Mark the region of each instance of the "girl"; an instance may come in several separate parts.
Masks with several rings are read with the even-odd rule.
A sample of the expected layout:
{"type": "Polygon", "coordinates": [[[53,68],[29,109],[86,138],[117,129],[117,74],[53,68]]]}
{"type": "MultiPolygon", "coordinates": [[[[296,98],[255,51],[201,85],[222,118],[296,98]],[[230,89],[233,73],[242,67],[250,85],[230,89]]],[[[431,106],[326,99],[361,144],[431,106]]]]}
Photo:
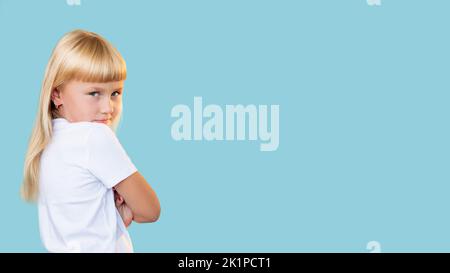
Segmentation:
{"type": "Polygon", "coordinates": [[[30,138],[24,166],[24,181],[21,189],[22,197],[27,201],[37,201],[38,207],[40,235],[44,245],[49,252],[133,252],[132,243],[126,228],[133,220],[138,223],[155,222],[160,216],[160,205],[156,194],[136,168],[116,137],[115,132],[121,116],[123,85],[126,75],[126,65],[119,52],[106,40],[97,34],[81,30],[75,30],[64,35],[54,48],[45,72],[35,124],[30,138]]]}

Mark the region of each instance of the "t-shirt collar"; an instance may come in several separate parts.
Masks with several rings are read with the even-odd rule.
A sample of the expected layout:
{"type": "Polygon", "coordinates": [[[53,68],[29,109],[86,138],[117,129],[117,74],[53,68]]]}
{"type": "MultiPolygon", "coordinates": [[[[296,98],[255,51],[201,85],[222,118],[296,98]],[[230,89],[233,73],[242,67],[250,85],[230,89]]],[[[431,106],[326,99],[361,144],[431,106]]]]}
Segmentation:
{"type": "Polygon", "coordinates": [[[70,122],[64,118],[54,118],[56,119],[52,119],[52,124],[54,129],[56,129],[64,126],[70,122]]]}

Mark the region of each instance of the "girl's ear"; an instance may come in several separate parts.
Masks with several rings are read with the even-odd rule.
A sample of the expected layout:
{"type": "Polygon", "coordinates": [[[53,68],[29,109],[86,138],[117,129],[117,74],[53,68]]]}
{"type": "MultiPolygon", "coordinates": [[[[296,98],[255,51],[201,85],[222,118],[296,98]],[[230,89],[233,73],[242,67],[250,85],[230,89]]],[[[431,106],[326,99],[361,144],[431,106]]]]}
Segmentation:
{"type": "Polygon", "coordinates": [[[61,97],[61,93],[59,89],[58,88],[54,88],[52,91],[51,96],[51,98],[53,102],[55,105],[59,105],[63,104],[62,98],[61,97]]]}

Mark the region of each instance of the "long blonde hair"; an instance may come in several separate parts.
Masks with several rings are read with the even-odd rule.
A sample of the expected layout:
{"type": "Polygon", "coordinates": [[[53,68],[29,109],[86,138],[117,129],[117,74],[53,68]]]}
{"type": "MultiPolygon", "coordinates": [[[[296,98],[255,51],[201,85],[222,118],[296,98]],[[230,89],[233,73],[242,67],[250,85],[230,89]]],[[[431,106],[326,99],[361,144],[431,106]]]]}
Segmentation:
{"type": "MultiPolygon", "coordinates": [[[[95,33],[82,30],[75,30],[66,34],[59,40],[52,53],[46,68],[41,90],[37,114],[34,126],[29,140],[29,144],[24,163],[24,177],[21,189],[21,195],[23,199],[29,202],[36,201],[38,197],[39,185],[39,177],[40,161],[42,153],[52,136],[52,119],[59,117],[58,110],[52,102],[51,97],[52,90],[71,80],[76,80],[86,82],[100,82],[121,81],[126,79],[126,64],[119,52],[106,39],[95,33]]],[[[120,112],[118,117],[112,126],[115,131],[120,121],[120,112]]]]}

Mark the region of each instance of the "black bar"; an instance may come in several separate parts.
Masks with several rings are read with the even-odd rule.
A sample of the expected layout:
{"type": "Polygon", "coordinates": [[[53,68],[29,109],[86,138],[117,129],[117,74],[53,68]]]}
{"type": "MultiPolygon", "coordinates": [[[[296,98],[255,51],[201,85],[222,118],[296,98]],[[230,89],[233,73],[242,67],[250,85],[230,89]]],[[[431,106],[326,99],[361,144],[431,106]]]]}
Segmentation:
{"type": "Polygon", "coordinates": [[[281,272],[300,272],[304,271],[311,272],[321,272],[325,270],[332,272],[347,270],[355,270],[363,273],[369,270],[377,270],[383,272],[398,269],[404,272],[408,268],[415,271],[422,266],[427,269],[431,266],[437,266],[441,264],[446,268],[450,257],[449,253],[413,253],[409,254],[399,253],[144,253],[122,254],[61,254],[39,253],[1,253],[0,262],[3,268],[18,268],[23,269],[28,266],[32,269],[41,268],[45,270],[50,268],[70,272],[74,271],[90,272],[97,269],[103,272],[128,272],[135,269],[141,272],[281,272]]]}

